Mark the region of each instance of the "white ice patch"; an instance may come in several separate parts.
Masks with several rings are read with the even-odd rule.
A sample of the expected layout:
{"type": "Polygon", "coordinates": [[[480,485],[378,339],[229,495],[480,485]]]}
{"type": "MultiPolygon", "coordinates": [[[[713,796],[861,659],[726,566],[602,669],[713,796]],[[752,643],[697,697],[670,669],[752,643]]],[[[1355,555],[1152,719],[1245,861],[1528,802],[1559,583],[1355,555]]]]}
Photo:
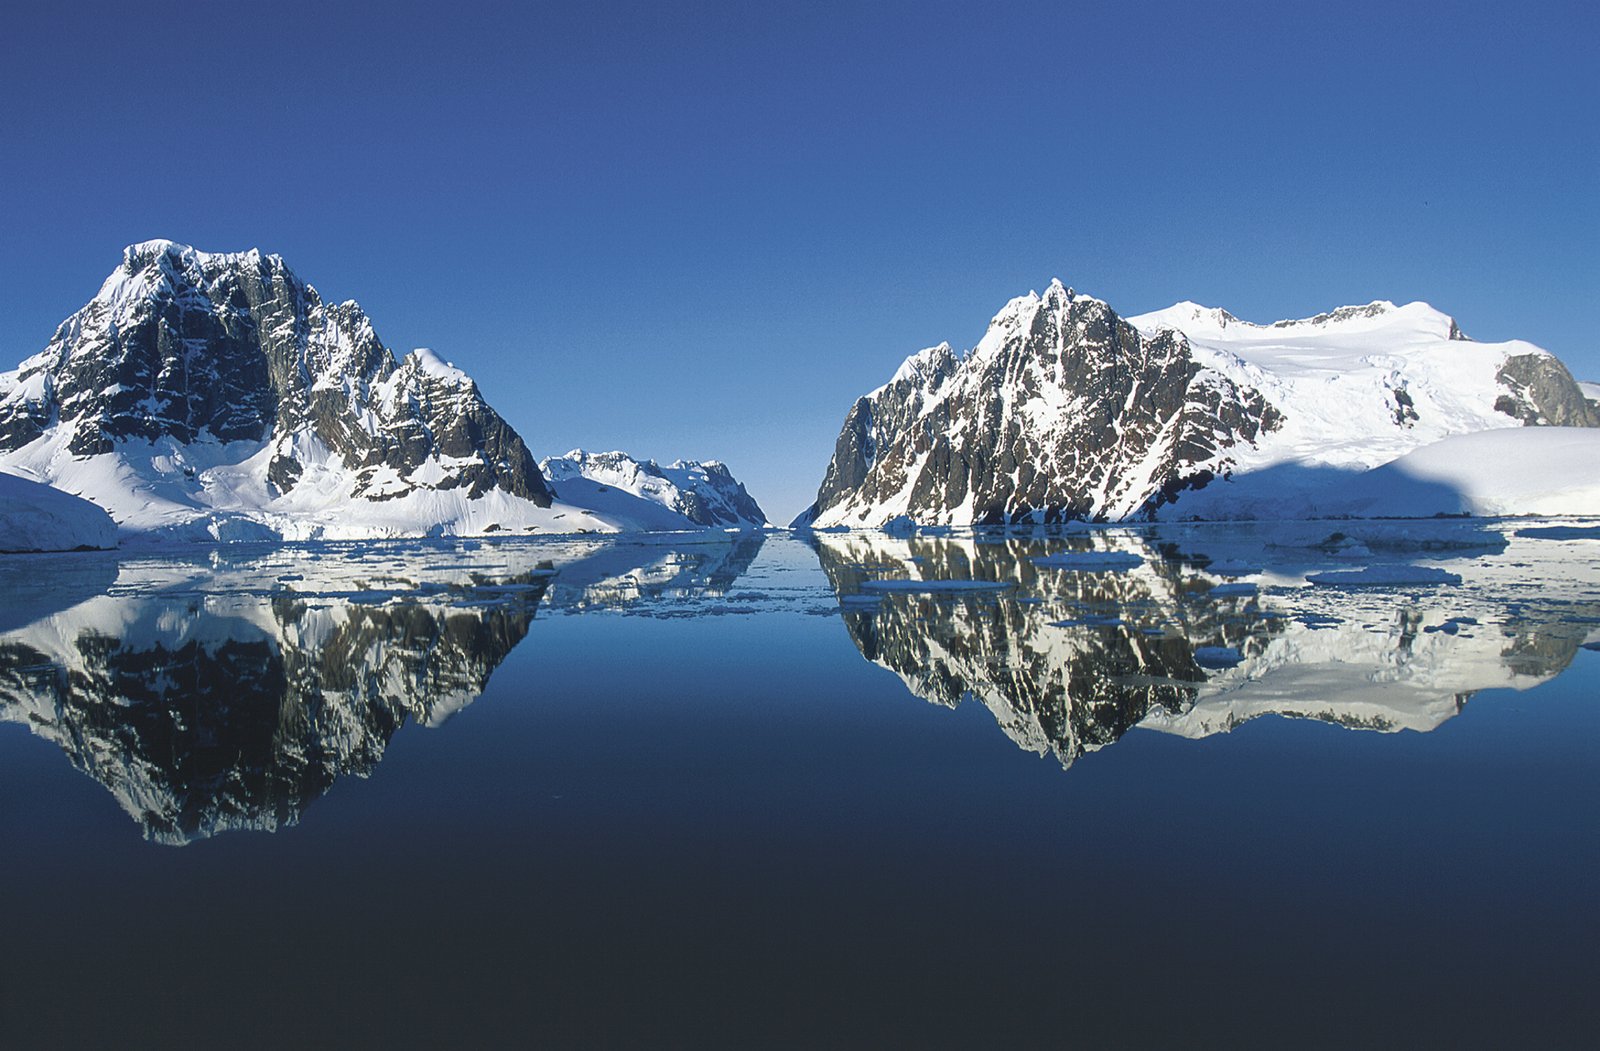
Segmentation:
{"type": "Polygon", "coordinates": [[[430,348],[416,348],[406,357],[405,362],[414,364],[424,375],[452,384],[461,385],[471,382],[467,374],[450,363],[443,360],[430,348]]]}
{"type": "Polygon", "coordinates": [[[1338,570],[1309,574],[1305,579],[1314,584],[1333,587],[1370,587],[1459,585],[1462,581],[1461,576],[1438,568],[1406,565],[1376,565],[1360,569],[1338,570]]]}

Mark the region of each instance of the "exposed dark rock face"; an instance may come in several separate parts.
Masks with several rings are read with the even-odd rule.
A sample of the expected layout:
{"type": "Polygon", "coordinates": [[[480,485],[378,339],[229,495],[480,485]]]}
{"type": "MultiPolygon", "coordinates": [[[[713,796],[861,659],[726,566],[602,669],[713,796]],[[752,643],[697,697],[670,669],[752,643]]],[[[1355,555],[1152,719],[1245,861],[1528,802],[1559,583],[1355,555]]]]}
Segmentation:
{"type": "Polygon", "coordinates": [[[888,385],[857,401],[847,417],[815,504],[796,525],[877,525],[896,514],[931,523],[1052,522],[1075,518],[1121,518],[1136,512],[1165,487],[1178,487],[1225,451],[1280,426],[1280,416],[1258,390],[1199,367],[1183,335],[1167,330],[1147,339],[1103,303],[1054,283],[1044,294],[1016,301],[996,318],[982,344],[962,357],[945,344],[910,358],[888,385]]]}
{"type": "Polygon", "coordinates": [[[685,490],[681,512],[694,523],[714,527],[765,524],[767,520],[764,513],[742,484],[736,480],[725,464],[715,461],[689,463],[682,466],[696,468],[704,473],[709,483],[705,489],[685,490]]]}
{"type": "Polygon", "coordinates": [[[1507,391],[1496,400],[1495,409],[1530,425],[1600,427],[1600,411],[1588,400],[1565,366],[1556,358],[1541,353],[1510,356],[1497,377],[1507,391]]]}
{"type": "MultiPolygon", "coordinates": [[[[1374,318],[1381,317],[1389,308],[1389,304],[1379,301],[1363,305],[1346,306],[1305,319],[1287,319],[1274,322],[1271,327],[1276,328],[1294,328],[1302,326],[1318,326],[1358,319],[1374,318]]],[[[1455,329],[1452,322],[1452,333],[1450,338],[1467,338],[1455,329]]]]}
{"type": "Polygon", "coordinates": [[[1396,424],[1400,426],[1410,426],[1416,423],[1419,418],[1414,402],[1409,393],[1403,385],[1391,388],[1393,403],[1393,417],[1396,424]]]}
{"type": "Polygon", "coordinates": [[[356,475],[351,496],[385,500],[420,488],[463,489],[474,498],[495,488],[548,507],[551,495],[522,439],[484,401],[470,378],[420,351],[397,362],[356,303],[326,304],[275,255],[206,253],[158,240],[128,248],[122,263],[92,302],[64,322],[44,351],[23,363],[0,407],[0,452],[16,451],[59,427],[73,457],[112,452],[122,441],[170,439],[178,443],[266,443],[272,448],[265,476],[277,495],[295,489],[311,457],[330,452],[356,475]],[[444,470],[413,478],[430,460],[442,464],[444,470]]]}

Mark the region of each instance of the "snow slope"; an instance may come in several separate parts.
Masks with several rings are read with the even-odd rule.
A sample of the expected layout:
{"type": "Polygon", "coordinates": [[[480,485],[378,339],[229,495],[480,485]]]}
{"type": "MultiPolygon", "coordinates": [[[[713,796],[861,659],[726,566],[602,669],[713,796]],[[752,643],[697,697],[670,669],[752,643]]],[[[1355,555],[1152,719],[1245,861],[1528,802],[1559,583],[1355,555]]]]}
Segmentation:
{"type": "Polygon", "coordinates": [[[116,527],[110,516],[99,506],[47,485],[0,471],[0,552],[62,551],[86,548],[103,549],[116,547],[116,527]]]}
{"type": "Polygon", "coordinates": [[[1423,446],[1370,470],[1341,470],[1292,463],[1234,476],[1230,482],[1215,481],[1161,510],[1160,517],[1171,519],[1219,520],[1300,518],[1478,516],[1600,516],[1600,428],[1510,427],[1454,435],[1423,446]]]}
{"type": "Polygon", "coordinates": [[[1466,339],[1449,316],[1420,301],[1401,306],[1381,301],[1358,307],[1346,307],[1314,318],[1263,325],[1241,321],[1222,311],[1188,303],[1127,319],[1146,335],[1169,327],[1185,334],[1201,366],[1259,388],[1284,415],[1284,425],[1233,456],[1235,471],[1288,460],[1346,467],[1374,467],[1425,444],[1456,434],[1517,426],[1523,421],[1495,406],[1507,392],[1499,374],[1510,357],[1549,355],[1527,342],[1479,343],[1466,339]]]}
{"type": "Polygon", "coordinates": [[[1145,334],[1169,329],[1183,332],[1203,367],[1256,385],[1283,414],[1283,426],[1231,454],[1227,480],[1179,496],[1161,517],[1292,517],[1318,515],[1589,514],[1600,512],[1600,480],[1591,466],[1600,438],[1591,415],[1569,404],[1532,406],[1519,385],[1519,371],[1556,365],[1546,350],[1522,341],[1479,343],[1466,338],[1454,320],[1425,303],[1396,304],[1379,301],[1306,319],[1257,326],[1221,310],[1188,303],[1128,319],[1145,334]],[[1586,422],[1591,427],[1529,428],[1522,423],[1586,422]]]}
{"type": "Polygon", "coordinates": [[[720,461],[677,461],[664,467],[653,460],[642,461],[618,451],[594,453],[576,449],[562,456],[543,459],[539,465],[559,499],[597,512],[646,524],[640,528],[670,530],[715,527],[746,529],[762,527],[768,523],[760,508],[720,461]]]}
{"type": "Polygon", "coordinates": [[[351,495],[356,475],[337,456],[324,450],[300,450],[306,470],[291,493],[274,492],[265,475],[273,450],[258,443],[179,443],[167,438],[152,443],[136,439],[120,442],[112,452],[80,458],[64,453],[62,441],[42,441],[0,458],[4,469],[47,480],[64,490],[89,497],[110,513],[123,537],[135,541],[197,541],[336,540],[527,533],[613,532],[654,528],[650,523],[556,500],[543,507],[525,498],[494,488],[475,498],[465,488],[418,488],[380,501],[351,495]]]}

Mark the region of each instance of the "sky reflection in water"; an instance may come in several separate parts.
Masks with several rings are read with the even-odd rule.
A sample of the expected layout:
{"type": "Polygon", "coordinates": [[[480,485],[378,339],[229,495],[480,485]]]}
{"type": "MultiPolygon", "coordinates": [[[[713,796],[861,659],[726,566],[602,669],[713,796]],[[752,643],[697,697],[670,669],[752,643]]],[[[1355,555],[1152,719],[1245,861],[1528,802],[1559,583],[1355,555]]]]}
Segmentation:
{"type": "MultiPolygon", "coordinates": [[[[0,640],[0,718],[7,787],[0,828],[27,866],[14,889],[36,905],[17,925],[3,1023],[19,1039],[126,1033],[129,1003],[171,999],[145,956],[201,987],[187,1032],[246,1010],[285,967],[375,991],[406,961],[449,992],[455,1036],[852,1035],[1158,1035],[1243,982],[1272,1001],[1223,1028],[1259,1036],[1274,1018],[1302,1018],[1312,992],[1381,998],[1408,967],[1409,994],[1328,1030],[1349,1038],[1452,1010],[1439,1032],[1535,1031],[1557,1040],[1591,1017],[1580,990],[1595,977],[1595,691],[1600,633],[1600,541],[1520,537],[1501,523],[1429,522],[1095,530],[1053,537],[836,535],[330,547],[6,560],[0,640]],[[1421,564],[1448,568],[1461,585],[1306,586],[1318,570],[1421,564]],[[49,1014],[73,999],[29,959],[116,979],[94,1010],[49,1014]],[[249,948],[235,983],[204,973],[208,956],[249,948]],[[76,948],[47,917],[65,915],[94,931],[76,948]],[[1072,1007],[1087,995],[1103,1008],[1088,1022],[1072,1007]]],[[[285,1039],[304,1024],[353,1025],[353,999],[330,993],[261,1033],[285,1039]]],[[[414,1037],[422,1019],[403,1009],[374,1024],[414,1037]]]]}

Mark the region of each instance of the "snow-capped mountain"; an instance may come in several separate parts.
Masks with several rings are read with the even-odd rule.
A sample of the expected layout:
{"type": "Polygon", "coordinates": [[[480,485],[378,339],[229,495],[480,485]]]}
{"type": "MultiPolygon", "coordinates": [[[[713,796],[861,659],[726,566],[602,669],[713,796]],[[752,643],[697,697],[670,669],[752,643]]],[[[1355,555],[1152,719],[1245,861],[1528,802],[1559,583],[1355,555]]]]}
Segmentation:
{"type": "Polygon", "coordinates": [[[556,505],[523,439],[487,404],[470,378],[425,349],[396,360],[356,303],[327,304],[276,255],[206,253],[166,240],[132,245],[94,299],[62,324],[45,350],[0,377],[0,468],[89,497],[110,511],[122,530],[198,538],[325,538],[622,528],[627,525],[556,505]]]}
{"type": "Polygon", "coordinates": [[[653,460],[642,461],[621,452],[590,453],[578,448],[562,456],[543,459],[539,465],[559,500],[648,524],[650,529],[760,528],[768,524],[764,513],[722,462],[678,461],[664,467],[653,460]]]}
{"type": "Polygon", "coordinates": [[[795,524],[877,526],[903,515],[926,525],[1204,514],[1217,518],[1241,512],[1231,480],[1274,471],[1256,491],[1279,500],[1258,509],[1261,516],[1285,513],[1284,489],[1314,489],[1453,435],[1532,424],[1587,428],[1600,426],[1600,414],[1555,356],[1524,341],[1484,344],[1469,340],[1451,318],[1420,302],[1398,307],[1384,301],[1262,327],[1190,302],[1126,320],[1099,300],[1054,282],[1044,292],[1014,299],[994,318],[981,342],[963,354],[944,344],[908,357],[888,383],[855,402],[846,419],[816,502],[795,524]],[[1214,481],[1204,500],[1193,498],[1214,481]]]}
{"type": "Polygon", "coordinates": [[[0,472],[0,552],[59,551],[116,547],[116,527],[109,515],[97,505],[47,485],[0,472]]]}

